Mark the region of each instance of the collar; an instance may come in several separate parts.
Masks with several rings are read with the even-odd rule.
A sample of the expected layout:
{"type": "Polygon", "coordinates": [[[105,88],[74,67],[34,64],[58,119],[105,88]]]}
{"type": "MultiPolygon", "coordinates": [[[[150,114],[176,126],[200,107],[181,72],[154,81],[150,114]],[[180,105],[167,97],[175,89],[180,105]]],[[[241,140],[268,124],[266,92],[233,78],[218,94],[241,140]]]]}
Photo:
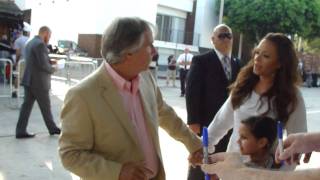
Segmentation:
{"type": "Polygon", "coordinates": [[[130,81],[128,81],[118,74],[110,65],[111,64],[105,63],[105,65],[107,72],[111,77],[112,80],[118,89],[124,91],[131,92],[129,93],[135,94],[137,93],[139,89],[140,75],[139,75],[132,80],[130,81]]]}
{"type": "Polygon", "coordinates": [[[42,41],[44,44],[44,40],[38,35],[34,36],[34,38],[38,39],[42,41]]]}
{"type": "MultiPolygon", "coordinates": [[[[220,51],[215,48],[215,46],[213,46],[213,48],[217,55],[220,60],[222,60],[222,58],[226,55],[223,55],[220,51]]],[[[228,55],[228,57],[231,61],[231,51],[228,55]]]]}

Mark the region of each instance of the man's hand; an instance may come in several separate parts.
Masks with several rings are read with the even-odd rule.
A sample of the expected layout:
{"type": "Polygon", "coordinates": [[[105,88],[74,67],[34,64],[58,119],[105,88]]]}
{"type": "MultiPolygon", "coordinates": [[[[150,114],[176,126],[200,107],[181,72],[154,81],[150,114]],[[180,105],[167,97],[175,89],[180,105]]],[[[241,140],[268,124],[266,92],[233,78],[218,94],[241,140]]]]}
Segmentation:
{"type": "Polygon", "coordinates": [[[148,174],[151,174],[150,170],[149,170],[146,168],[144,166],[142,162],[128,162],[124,164],[123,165],[120,172],[119,179],[120,180],[148,180],[148,174]]]}
{"type": "Polygon", "coordinates": [[[203,156],[203,152],[202,148],[198,150],[189,155],[188,159],[190,164],[192,165],[190,166],[196,167],[194,166],[202,164],[203,156]]]}
{"type": "Polygon", "coordinates": [[[190,124],[188,125],[189,127],[194,133],[199,134],[200,134],[201,130],[200,129],[200,124],[190,124]]]}
{"type": "Polygon", "coordinates": [[[211,162],[215,163],[213,164],[204,164],[201,166],[203,171],[209,174],[217,174],[217,176],[221,179],[231,180],[232,179],[238,179],[237,175],[238,170],[245,167],[245,166],[242,162],[241,157],[239,153],[227,153],[223,152],[225,153],[218,153],[214,154],[209,157],[211,162]]]}
{"type": "Polygon", "coordinates": [[[291,164],[294,162],[299,163],[300,159],[300,153],[306,153],[305,155],[304,162],[308,162],[310,158],[312,150],[308,144],[308,142],[305,137],[305,134],[303,133],[299,133],[295,134],[290,134],[284,141],[284,152],[282,153],[281,154],[279,148],[277,148],[275,155],[275,159],[278,163],[284,160],[285,161],[289,164],[291,164]]]}
{"type": "Polygon", "coordinates": [[[53,68],[55,73],[56,72],[58,71],[58,65],[56,64],[55,65],[51,65],[53,68]]]}

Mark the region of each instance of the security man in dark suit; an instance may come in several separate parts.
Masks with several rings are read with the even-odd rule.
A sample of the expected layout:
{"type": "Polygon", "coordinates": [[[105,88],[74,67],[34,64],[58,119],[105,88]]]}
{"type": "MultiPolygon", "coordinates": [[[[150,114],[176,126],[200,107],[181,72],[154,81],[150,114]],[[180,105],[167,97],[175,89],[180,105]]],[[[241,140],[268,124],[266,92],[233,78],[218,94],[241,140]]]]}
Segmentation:
{"type": "Polygon", "coordinates": [[[47,45],[51,36],[51,30],[46,26],[42,26],[39,30],[38,36],[36,36],[29,42],[27,44],[25,48],[25,57],[26,63],[25,70],[21,84],[24,86],[24,101],[22,105],[18,121],[16,128],[16,138],[30,138],[36,135],[27,132],[27,126],[29,117],[35,100],[38,102],[41,112],[50,135],[60,134],[60,129],[58,128],[53,120],[53,117],[51,111],[50,102],[49,91],[51,87],[51,74],[55,72],[56,68],[52,67],[50,63],[50,59],[48,53],[47,45]]]}
{"type": "MultiPolygon", "coordinates": [[[[240,68],[237,60],[231,57],[233,38],[231,29],[226,24],[220,24],[214,28],[212,38],[213,49],[203,54],[199,55],[193,57],[189,73],[186,89],[186,102],[188,117],[187,123],[192,130],[200,136],[201,136],[202,127],[208,127],[215,115],[227,98],[229,93],[228,91],[228,87],[236,78],[240,68]]],[[[188,176],[188,180],[200,180],[204,179],[204,175],[199,167],[194,168],[190,166],[188,176]]],[[[231,133],[230,131],[218,144],[215,148],[217,153],[226,151],[227,146],[231,133]]]]}

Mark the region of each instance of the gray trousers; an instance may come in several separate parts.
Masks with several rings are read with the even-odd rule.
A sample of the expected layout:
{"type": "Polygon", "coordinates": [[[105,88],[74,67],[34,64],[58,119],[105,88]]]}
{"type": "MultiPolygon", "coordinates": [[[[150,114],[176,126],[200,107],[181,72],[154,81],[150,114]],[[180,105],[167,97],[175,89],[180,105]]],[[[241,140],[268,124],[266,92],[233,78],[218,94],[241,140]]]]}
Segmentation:
{"type": "Polygon", "coordinates": [[[16,134],[23,134],[27,132],[27,127],[30,114],[34,104],[35,100],[37,101],[41,111],[46,126],[49,131],[49,132],[53,132],[58,128],[53,120],[53,117],[51,111],[50,99],[49,94],[49,90],[41,90],[28,87],[24,86],[24,101],[21,107],[19,117],[16,128],[16,134]]]}

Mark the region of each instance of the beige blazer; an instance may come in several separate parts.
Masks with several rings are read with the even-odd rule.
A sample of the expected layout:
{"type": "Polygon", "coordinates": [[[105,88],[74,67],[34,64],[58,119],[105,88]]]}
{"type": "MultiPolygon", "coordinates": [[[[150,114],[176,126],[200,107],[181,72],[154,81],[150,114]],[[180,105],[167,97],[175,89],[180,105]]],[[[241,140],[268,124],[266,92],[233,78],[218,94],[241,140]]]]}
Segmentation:
{"type": "MultiPolygon", "coordinates": [[[[65,97],[63,108],[61,114],[62,132],[59,141],[59,154],[64,167],[79,176],[84,180],[117,180],[123,163],[130,161],[144,161],[144,155],[139,146],[132,123],[124,108],[121,97],[106,70],[104,63],[100,68],[70,90],[65,97]]],[[[163,101],[161,93],[149,71],[141,73],[139,88],[146,120],[146,124],[155,146],[160,162],[158,175],[153,179],[158,180],[165,180],[165,175],[162,160],[159,142],[158,127],[160,126],[168,132],[175,139],[182,142],[191,153],[201,148],[201,141],[195,134],[191,132],[185,124],[176,114],[172,108],[163,101]]]]}

